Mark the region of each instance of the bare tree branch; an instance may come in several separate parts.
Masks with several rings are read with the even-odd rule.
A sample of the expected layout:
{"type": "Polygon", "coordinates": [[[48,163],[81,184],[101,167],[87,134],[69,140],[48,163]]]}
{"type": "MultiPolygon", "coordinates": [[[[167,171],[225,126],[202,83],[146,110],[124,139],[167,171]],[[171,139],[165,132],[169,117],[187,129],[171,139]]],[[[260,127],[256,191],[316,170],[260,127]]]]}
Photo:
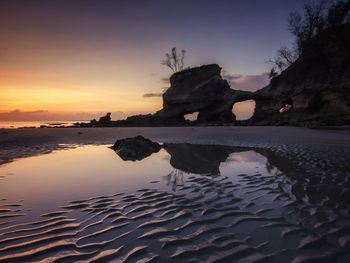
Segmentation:
{"type": "Polygon", "coordinates": [[[179,55],[176,47],[172,47],[170,55],[169,53],[166,53],[165,58],[166,59],[162,60],[161,64],[166,66],[170,68],[173,72],[177,72],[183,70],[185,65],[184,60],[185,62],[185,58],[186,50],[181,50],[181,52],[179,55]]]}

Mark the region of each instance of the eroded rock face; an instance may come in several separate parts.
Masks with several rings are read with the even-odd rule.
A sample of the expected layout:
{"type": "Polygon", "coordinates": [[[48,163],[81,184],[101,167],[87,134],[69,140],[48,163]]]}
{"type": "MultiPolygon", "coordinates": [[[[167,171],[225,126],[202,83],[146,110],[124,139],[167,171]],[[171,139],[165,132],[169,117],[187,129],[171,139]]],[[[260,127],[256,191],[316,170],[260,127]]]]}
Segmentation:
{"type": "Polygon", "coordinates": [[[256,109],[253,118],[254,123],[267,125],[284,124],[299,125],[305,123],[311,123],[331,125],[335,125],[350,124],[350,24],[346,24],[335,28],[328,29],[314,38],[304,43],[300,58],[279,76],[273,79],[268,86],[256,92],[259,97],[256,101],[256,109]],[[292,109],[288,112],[280,114],[279,110],[288,103],[292,105],[292,109]]]}
{"type": "Polygon", "coordinates": [[[231,122],[235,121],[235,116],[232,112],[232,107],[235,102],[252,99],[255,94],[245,91],[239,91],[231,89],[227,81],[221,78],[221,68],[216,64],[211,64],[189,69],[173,74],[170,79],[171,87],[163,94],[163,109],[156,114],[166,118],[182,117],[187,114],[195,112],[199,112],[197,121],[205,123],[218,122],[231,122]]]}
{"type": "Polygon", "coordinates": [[[115,144],[111,147],[123,160],[130,160],[132,161],[141,160],[149,156],[154,153],[158,152],[161,148],[161,146],[157,143],[145,138],[142,136],[137,136],[137,137],[121,139],[122,140],[117,140],[115,144]]]}
{"type": "Polygon", "coordinates": [[[232,111],[234,103],[254,99],[256,103],[254,115],[246,124],[261,125],[293,125],[314,124],[339,125],[350,124],[350,23],[326,30],[304,44],[301,57],[279,76],[273,79],[270,84],[254,93],[250,92],[231,89],[227,81],[221,78],[221,68],[216,64],[206,65],[189,69],[173,74],[170,79],[170,87],[163,95],[163,108],[154,114],[140,115],[131,116],[124,120],[112,122],[103,120],[86,125],[90,126],[141,126],[178,126],[190,124],[185,120],[184,115],[198,112],[197,123],[207,125],[226,123],[235,123],[236,118],[232,111]]]}

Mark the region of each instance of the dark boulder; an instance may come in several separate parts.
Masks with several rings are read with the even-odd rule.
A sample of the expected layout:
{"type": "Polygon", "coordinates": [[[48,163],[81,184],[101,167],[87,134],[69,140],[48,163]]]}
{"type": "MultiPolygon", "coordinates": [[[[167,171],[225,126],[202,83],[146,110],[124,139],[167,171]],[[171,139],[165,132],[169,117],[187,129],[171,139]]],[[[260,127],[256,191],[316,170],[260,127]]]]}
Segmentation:
{"type": "Polygon", "coordinates": [[[121,139],[122,140],[117,140],[115,144],[111,147],[120,157],[121,159],[126,160],[136,161],[137,160],[141,160],[149,156],[154,153],[158,152],[161,148],[160,144],[157,143],[145,138],[142,136],[137,136],[137,137],[121,139]]]}

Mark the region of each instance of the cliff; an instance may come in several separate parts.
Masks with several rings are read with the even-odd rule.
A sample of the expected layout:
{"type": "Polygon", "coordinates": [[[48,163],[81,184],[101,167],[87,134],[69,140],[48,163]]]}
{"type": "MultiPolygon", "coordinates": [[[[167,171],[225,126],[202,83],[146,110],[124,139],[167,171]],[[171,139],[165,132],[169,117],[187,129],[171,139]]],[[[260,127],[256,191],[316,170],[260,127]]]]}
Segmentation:
{"type": "Polygon", "coordinates": [[[255,114],[252,119],[253,123],[260,124],[273,125],[282,123],[296,125],[311,123],[330,125],[337,125],[350,124],[350,24],[344,24],[344,25],[326,30],[303,44],[301,54],[297,61],[288,68],[279,76],[273,79],[269,85],[256,92],[257,97],[255,114]],[[278,111],[287,104],[291,105],[290,110],[282,114],[278,111]]]}

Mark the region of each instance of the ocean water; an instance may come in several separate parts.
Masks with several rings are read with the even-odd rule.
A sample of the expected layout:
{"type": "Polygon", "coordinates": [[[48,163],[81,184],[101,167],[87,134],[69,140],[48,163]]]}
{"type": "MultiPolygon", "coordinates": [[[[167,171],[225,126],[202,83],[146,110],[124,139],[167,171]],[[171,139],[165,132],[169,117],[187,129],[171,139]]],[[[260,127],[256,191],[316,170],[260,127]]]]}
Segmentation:
{"type": "Polygon", "coordinates": [[[107,146],[85,146],[17,160],[0,166],[0,262],[75,262],[80,261],[155,262],[252,262],[259,260],[266,262],[290,262],[305,259],[346,262],[350,259],[349,240],[350,221],[347,208],[348,200],[333,199],[332,193],[300,191],[300,185],[307,183],[306,175],[280,156],[266,150],[212,145],[166,144],[162,150],[139,161],[125,161],[115,152],[107,146]]]}
{"type": "Polygon", "coordinates": [[[68,126],[72,125],[77,122],[89,122],[87,121],[0,121],[0,128],[14,128],[33,127],[40,127],[41,125],[52,126],[52,127],[56,126],[68,126]]]}

